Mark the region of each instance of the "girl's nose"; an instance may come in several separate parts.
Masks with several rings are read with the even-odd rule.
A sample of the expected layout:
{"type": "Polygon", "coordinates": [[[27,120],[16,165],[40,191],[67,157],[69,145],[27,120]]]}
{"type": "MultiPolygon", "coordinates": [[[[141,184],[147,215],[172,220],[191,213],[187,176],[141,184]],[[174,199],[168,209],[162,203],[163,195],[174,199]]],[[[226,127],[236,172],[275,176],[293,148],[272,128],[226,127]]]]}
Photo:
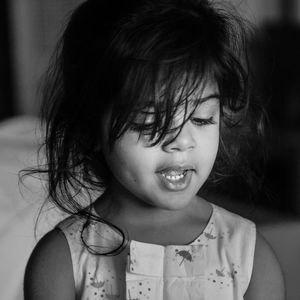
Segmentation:
{"type": "MultiPolygon", "coordinates": [[[[182,152],[186,151],[190,151],[195,148],[196,144],[196,141],[193,132],[194,128],[190,122],[187,122],[183,127],[179,134],[178,135],[172,142],[168,144],[163,147],[163,150],[167,152],[173,152],[178,151],[182,152]]],[[[174,137],[170,136],[171,141],[174,137]]],[[[176,136],[177,132],[173,135],[176,136]]]]}

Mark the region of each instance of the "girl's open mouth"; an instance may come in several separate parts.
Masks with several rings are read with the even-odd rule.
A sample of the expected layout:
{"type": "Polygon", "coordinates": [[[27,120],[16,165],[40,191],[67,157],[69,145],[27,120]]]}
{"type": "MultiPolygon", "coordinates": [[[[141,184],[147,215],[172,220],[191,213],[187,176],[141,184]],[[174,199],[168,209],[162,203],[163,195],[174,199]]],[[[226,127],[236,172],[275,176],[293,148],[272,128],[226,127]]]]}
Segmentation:
{"type": "Polygon", "coordinates": [[[158,172],[157,173],[160,179],[160,180],[164,187],[171,191],[180,191],[185,189],[189,186],[194,169],[193,169],[189,167],[171,167],[165,169],[158,172]]]}

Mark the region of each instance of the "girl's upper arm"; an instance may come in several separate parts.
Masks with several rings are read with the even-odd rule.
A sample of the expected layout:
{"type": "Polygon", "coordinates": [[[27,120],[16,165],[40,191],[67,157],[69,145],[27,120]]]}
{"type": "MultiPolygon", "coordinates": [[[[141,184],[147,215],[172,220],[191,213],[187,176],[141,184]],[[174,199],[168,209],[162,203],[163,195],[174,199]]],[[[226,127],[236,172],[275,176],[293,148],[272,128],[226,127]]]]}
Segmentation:
{"type": "Polygon", "coordinates": [[[25,300],[33,300],[37,299],[42,300],[61,300],[59,299],[68,300],[75,300],[75,290],[71,257],[69,247],[66,239],[63,233],[59,230],[55,229],[44,236],[38,243],[31,255],[26,268],[24,282],[24,294],[25,300]]]}
{"type": "Polygon", "coordinates": [[[263,237],[258,233],[257,234],[256,244],[255,251],[253,269],[251,280],[248,288],[244,298],[246,300],[285,300],[285,289],[283,275],[281,268],[273,250],[263,237]]]}

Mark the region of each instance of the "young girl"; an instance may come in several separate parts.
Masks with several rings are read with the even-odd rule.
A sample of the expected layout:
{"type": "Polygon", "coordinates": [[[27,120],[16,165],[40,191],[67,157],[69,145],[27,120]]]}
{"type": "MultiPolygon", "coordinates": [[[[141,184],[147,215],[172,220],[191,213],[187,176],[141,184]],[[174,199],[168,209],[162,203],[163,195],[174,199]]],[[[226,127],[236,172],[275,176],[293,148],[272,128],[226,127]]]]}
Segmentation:
{"type": "Polygon", "coordinates": [[[28,263],[24,283],[25,299],[89,299],[172,300],[197,299],[214,300],[263,299],[284,300],[283,281],[279,265],[271,249],[257,232],[252,222],[212,204],[197,195],[206,180],[214,182],[232,160],[230,148],[238,155],[235,138],[226,147],[226,136],[236,125],[240,126],[253,110],[247,93],[248,85],[246,62],[244,58],[245,31],[239,18],[207,0],[110,1],[106,0],[88,0],[74,11],[61,40],[54,62],[48,73],[43,117],[46,122],[46,144],[47,164],[41,171],[48,175],[49,199],[71,215],[39,241],[28,263]]]}

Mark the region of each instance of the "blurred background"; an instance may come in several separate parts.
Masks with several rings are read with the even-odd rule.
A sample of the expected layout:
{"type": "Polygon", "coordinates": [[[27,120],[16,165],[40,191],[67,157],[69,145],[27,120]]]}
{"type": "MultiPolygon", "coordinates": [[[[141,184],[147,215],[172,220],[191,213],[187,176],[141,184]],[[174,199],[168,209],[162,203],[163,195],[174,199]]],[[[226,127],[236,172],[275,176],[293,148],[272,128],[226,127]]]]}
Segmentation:
{"type": "MultiPolygon", "coordinates": [[[[18,288],[10,288],[6,281],[6,295],[3,299],[13,300],[22,299],[21,284],[25,263],[36,241],[33,236],[34,221],[37,217],[37,208],[41,205],[44,193],[42,186],[33,179],[27,179],[27,188],[20,193],[17,174],[20,169],[36,163],[36,151],[40,143],[41,133],[37,130],[40,101],[39,86],[41,77],[46,68],[57,39],[62,31],[70,13],[83,0],[0,0],[0,36],[1,40],[0,55],[0,210],[0,257],[9,255],[10,259],[2,260],[0,268],[7,278],[11,278],[11,287],[15,286],[15,278],[18,279],[18,288]],[[16,261],[16,267],[10,265],[12,261],[16,261]]],[[[267,132],[266,145],[268,149],[263,192],[259,197],[258,208],[243,202],[245,191],[243,186],[237,186],[228,193],[228,204],[223,203],[223,198],[215,197],[214,201],[255,221],[274,248],[282,263],[287,280],[289,300],[300,299],[300,265],[298,256],[300,255],[300,191],[300,0],[229,0],[241,14],[255,25],[261,34],[254,35],[251,64],[254,75],[254,88],[265,104],[268,112],[270,125],[267,132]]],[[[49,229],[54,224],[50,219],[42,230],[41,234],[49,229]]]]}

